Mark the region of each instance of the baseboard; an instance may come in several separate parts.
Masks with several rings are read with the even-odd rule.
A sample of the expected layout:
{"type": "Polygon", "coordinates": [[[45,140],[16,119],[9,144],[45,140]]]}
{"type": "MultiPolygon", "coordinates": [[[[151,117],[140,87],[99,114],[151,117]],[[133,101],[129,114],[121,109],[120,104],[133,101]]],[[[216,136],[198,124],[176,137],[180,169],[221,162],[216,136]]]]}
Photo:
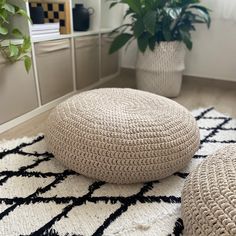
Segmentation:
{"type": "Polygon", "coordinates": [[[187,77],[191,77],[203,79],[215,80],[222,81],[236,82],[236,76],[233,80],[233,78],[229,78],[215,77],[206,76],[193,74],[191,73],[184,73],[184,76],[187,77]]]}
{"type": "MultiPolygon", "coordinates": [[[[184,73],[184,77],[192,77],[201,79],[205,79],[214,80],[223,81],[236,82],[236,76],[233,80],[233,78],[229,78],[215,77],[211,77],[202,75],[198,75],[189,73],[184,73]]],[[[135,75],[135,68],[131,67],[122,67],[121,70],[122,74],[123,72],[128,73],[132,73],[130,74],[135,75]]]]}

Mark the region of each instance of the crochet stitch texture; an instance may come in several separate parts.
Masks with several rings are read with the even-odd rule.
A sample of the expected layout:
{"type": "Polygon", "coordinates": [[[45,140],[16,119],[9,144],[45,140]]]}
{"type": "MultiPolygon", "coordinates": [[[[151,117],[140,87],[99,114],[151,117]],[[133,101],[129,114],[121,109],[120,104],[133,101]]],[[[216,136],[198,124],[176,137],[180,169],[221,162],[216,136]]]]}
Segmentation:
{"type": "Polygon", "coordinates": [[[194,118],[188,110],[175,102],[166,98],[146,92],[130,89],[106,88],[108,89],[100,89],[84,92],[69,99],[56,107],[50,115],[47,124],[46,140],[49,149],[55,156],[59,160],[72,170],[89,177],[112,183],[120,183],[125,184],[157,180],[171,175],[185,166],[189,161],[198,149],[200,140],[198,127],[194,118]]]}
{"type": "Polygon", "coordinates": [[[188,178],[184,186],[182,197],[182,214],[185,230],[185,235],[188,236],[194,235],[195,236],[231,236],[236,235],[236,145],[230,145],[210,156],[196,168],[188,178]]]}

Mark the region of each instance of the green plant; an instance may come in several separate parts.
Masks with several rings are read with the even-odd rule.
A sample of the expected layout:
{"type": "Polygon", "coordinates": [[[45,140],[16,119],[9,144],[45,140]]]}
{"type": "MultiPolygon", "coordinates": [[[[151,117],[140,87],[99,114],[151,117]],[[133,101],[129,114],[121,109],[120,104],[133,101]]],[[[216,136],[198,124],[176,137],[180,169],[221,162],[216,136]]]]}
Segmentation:
{"type": "Polygon", "coordinates": [[[180,41],[184,42],[188,49],[191,50],[192,48],[191,31],[195,31],[196,29],[194,25],[197,23],[206,23],[209,29],[211,21],[210,14],[210,10],[200,4],[200,0],[111,0],[110,8],[111,8],[118,4],[128,4],[128,9],[124,17],[130,19],[130,23],[126,23],[114,30],[112,33],[118,33],[113,42],[110,49],[110,53],[114,53],[128,43],[135,39],[137,42],[139,50],[143,53],[148,48],[153,51],[156,45],[161,42],[180,41]]]}
{"type": "MultiPolygon", "coordinates": [[[[31,59],[28,55],[28,54],[31,50],[31,44],[30,37],[23,34],[18,28],[14,28],[14,29],[10,31],[8,27],[11,21],[12,17],[18,16],[27,18],[29,20],[27,13],[23,9],[16,5],[12,4],[7,0],[0,0],[0,53],[12,63],[23,59],[27,71],[28,73],[31,67],[31,59]],[[9,37],[11,37],[11,35],[18,39],[22,39],[23,40],[21,44],[14,44],[10,41],[8,41],[9,37]]],[[[22,1],[24,0],[19,0],[22,1]]]]}

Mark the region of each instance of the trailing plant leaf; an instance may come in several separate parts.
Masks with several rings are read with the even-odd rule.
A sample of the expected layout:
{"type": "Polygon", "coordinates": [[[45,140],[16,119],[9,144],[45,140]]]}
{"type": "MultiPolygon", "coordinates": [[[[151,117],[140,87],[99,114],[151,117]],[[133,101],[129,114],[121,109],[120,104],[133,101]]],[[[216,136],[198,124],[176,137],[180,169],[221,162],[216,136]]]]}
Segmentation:
{"type": "Polygon", "coordinates": [[[3,35],[7,35],[8,33],[8,29],[2,26],[0,26],[0,34],[3,35]]]}
{"type": "Polygon", "coordinates": [[[17,38],[23,38],[23,35],[19,29],[15,28],[12,30],[12,34],[17,38]]]}
{"type": "Polygon", "coordinates": [[[17,46],[10,43],[9,48],[9,57],[13,58],[17,58],[19,54],[19,48],[17,46]]]}
{"type": "Polygon", "coordinates": [[[30,64],[32,64],[31,59],[29,56],[25,55],[24,58],[24,64],[27,72],[29,72],[31,68],[32,65],[30,64]]]}
{"type": "Polygon", "coordinates": [[[6,3],[4,5],[3,3],[2,9],[4,9],[10,13],[15,14],[15,7],[13,5],[6,3]]]}
{"type": "Polygon", "coordinates": [[[200,4],[200,0],[111,0],[111,7],[112,7],[118,4],[124,4],[129,6],[124,17],[131,19],[131,24],[125,28],[119,28],[115,33],[120,32],[112,44],[110,52],[111,53],[115,52],[125,45],[131,38],[135,38],[137,41],[138,47],[141,52],[145,52],[146,49],[154,50],[156,45],[157,45],[161,42],[179,41],[184,43],[190,51],[192,48],[191,32],[196,30],[195,24],[203,23],[210,27],[211,21],[210,14],[210,10],[200,4]],[[128,32],[126,36],[126,32],[128,32]]]}
{"type": "Polygon", "coordinates": [[[31,67],[31,60],[29,63],[30,57],[27,55],[30,53],[31,49],[31,44],[30,37],[28,36],[23,35],[19,28],[15,28],[11,31],[7,30],[10,23],[10,19],[15,16],[18,15],[18,16],[26,18],[26,20],[30,20],[29,17],[24,9],[22,9],[18,6],[9,3],[9,0],[0,0],[0,53],[7,59],[12,63],[13,63],[19,60],[24,60],[25,68],[28,73],[31,67]],[[11,35],[18,39],[22,39],[22,44],[18,44],[16,45],[12,43],[10,39],[11,35]],[[7,41],[8,43],[3,44],[3,41],[7,41]]]}

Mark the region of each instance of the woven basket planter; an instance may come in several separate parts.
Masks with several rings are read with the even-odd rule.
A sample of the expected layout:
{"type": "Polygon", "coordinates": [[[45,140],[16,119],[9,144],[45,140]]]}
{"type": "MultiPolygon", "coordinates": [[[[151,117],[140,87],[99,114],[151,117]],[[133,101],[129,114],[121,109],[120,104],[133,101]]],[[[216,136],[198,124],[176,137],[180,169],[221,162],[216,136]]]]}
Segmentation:
{"type": "Polygon", "coordinates": [[[179,95],[181,87],[182,81],[182,74],[185,67],[185,63],[184,63],[186,51],[185,45],[183,43],[175,41],[176,42],[162,42],[152,51],[149,49],[144,53],[139,52],[137,61],[136,70],[137,83],[138,89],[158,94],[163,96],[170,97],[175,97],[179,95]]]}

